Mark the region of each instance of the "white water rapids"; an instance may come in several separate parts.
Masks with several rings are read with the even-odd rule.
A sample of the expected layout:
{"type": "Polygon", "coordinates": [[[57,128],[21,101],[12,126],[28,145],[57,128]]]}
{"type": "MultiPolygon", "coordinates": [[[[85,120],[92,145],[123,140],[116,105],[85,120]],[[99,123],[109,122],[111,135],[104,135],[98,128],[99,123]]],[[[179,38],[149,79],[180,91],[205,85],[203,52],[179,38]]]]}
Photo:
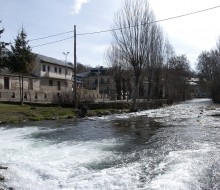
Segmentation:
{"type": "Polygon", "coordinates": [[[4,126],[0,128],[0,165],[8,166],[8,170],[0,170],[0,174],[4,175],[6,179],[5,185],[12,187],[16,190],[81,190],[87,189],[92,190],[168,190],[220,190],[220,117],[212,115],[220,115],[220,106],[213,104],[209,99],[198,99],[171,106],[153,110],[149,110],[136,113],[110,116],[99,118],[94,118],[72,121],[54,121],[30,123],[26,123],[15,126],[4,126]]]}

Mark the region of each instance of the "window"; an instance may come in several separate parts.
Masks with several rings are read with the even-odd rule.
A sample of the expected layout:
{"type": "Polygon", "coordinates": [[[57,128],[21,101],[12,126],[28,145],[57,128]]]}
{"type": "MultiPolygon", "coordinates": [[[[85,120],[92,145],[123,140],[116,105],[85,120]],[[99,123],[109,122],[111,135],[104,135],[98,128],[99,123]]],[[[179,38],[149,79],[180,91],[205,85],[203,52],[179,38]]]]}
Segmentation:
{"type": "Polygon", "coordinates": [[[108,77],[107,82],[109,85],[110,83],[110,79],[108,77]]]}
{"type": "Polygon", "coordinates": [[[50,71],[50,66],[47,67],[48,71],[49,73],[50,71]]]}
{"type": "Polygon", "coordinates": [[[44,98],[47,99],[47,94],[44,94],[44,98]]]}
{"type": "Polygon", "coordinates": [[[61,70],[62,71],[60,67],[59,69],[59,74],[61,74],[61,70]]]}
{"type": "Polygon", "coordinates": [[[49,86],[53,86],[53,81],[51,80],[49,80],[49,86]]]}
{"type": "Polygon", "coordinates": [[[65,75],[68,75],[67,69],[65,69],[65,75]]]}
{"type": "Polygon", "coordinates": [[[95,84],[98,84],[98,79],[95,79],[95,84]]]}
{"type": "Polygon", "coordinates": [[[27,100],[27,94],[25,92],[24,97],[24,99],[27,100]]]}
{"type": "Polygon", "coordinates": [[[9,77],[4,77],[4,89],[9,89],[9,77]]]}
{"type": "Polygon", "coordinates": [[[61,90],[61,85],[60,81],[57,81],[58,90],[61,90]]]}
{"type": "Polygon", "coordinates": [[[35,100],[39,99],[38,98],[38,96],[36,92],[35,94],[35,100]]]}
{"type": "Polygon", "coordinates": [[[11,97],[14,98],[15,98],[15,92],[13,92],[11,97]]]}
{"type": "Polygon", "coordinates": [[[57,73],[57,67],[55,67],[54,70],[55,73],[57,73]]]}
{"type": "Polygon", "coordinates": [[[46,66],[44,64],[42,70],[44,73],[46,70],[46,66]]]}

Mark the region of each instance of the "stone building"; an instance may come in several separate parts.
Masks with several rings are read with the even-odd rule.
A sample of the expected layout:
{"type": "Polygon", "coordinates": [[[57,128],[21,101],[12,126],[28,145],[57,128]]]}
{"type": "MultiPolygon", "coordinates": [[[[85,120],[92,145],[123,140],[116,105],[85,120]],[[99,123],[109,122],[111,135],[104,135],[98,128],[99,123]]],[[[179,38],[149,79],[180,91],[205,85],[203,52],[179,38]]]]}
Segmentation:
{"type": "MultiPolygon", "coordinates": [[[[72,91],[73,82],[72,78],[73,74],[73,67],[72,63],[66,63],[62,61],[49,57],[38,54],[35,60],[35,66],[33,71],[30,76],[24,76],[24,101],[41,102],[45,102],[49,103],[61,101],[72,101],[73,94],[72,91]]],[[[19,101],[20,99],[19,76],[11,73],[6,70],[0,72],[0,101],[19,101]]]]}
{"type": "Polygon", "coordinates": [[[91,92],[93,91],[92,95],[91,93],[90,95],[97,99],[114,99],[115,97],[116,90],[115,88],[115,84],[112,73],[106,68],[100,67],[98,68],[94,68],[89,71],[90,72],[79,73],[78,76],[80,76],[83,83],[84,89],[90,90],[91,92]]]}

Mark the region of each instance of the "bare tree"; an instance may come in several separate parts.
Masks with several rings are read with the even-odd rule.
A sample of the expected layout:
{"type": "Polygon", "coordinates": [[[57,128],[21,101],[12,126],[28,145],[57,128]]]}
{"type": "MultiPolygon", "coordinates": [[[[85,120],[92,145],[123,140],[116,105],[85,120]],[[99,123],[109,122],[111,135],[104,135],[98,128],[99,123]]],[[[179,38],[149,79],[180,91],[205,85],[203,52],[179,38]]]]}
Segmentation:
{"type": "Polygon", "coordinates": [[[148,2],[143,0],[134,1],[132,0],[125,0],[124,6],[118,13],[115,18],[114,28],[119,28],[119,30],[114,30],[113,33],[114,38],[114,42],[118,48],[119,48],[123,58],[132,67],[134,76],[133,99],[134,107],[138,98],[139,86],[140,77],[148,61],[149,53],[150,41],[151,23],[155,20],[152,11],[150,10],[148,2]]]}
{"type": "Polygon", "coordinates": [[[170,100],[184,100],[187,98],[186,96],[188,92],[188,85],[187,81],[191,74],[191,72],[188,59],[187,59],[186,55],[182,55],[178,56],[175,55],[170,59],[169,64],[169,69],[168,82],[169,86],[168,97],[170,100]]]}
{"type": "Polygon", "coordinates": [[[162,76],[162,69],[164,57],[164,40],[163,33],[159,25],[153,24],[151,28],[150,39],[150,44],[149,61],[146,68],[147,70],[147,76],[149,84],[148,94],[148,98],[160,98],[161,94],[162,76]]]}
{"type": "Polygon", "coordinates": [[[116,86],[117,100],[121,100],[122,94],[122,90],[123,92],[123,98],[124,100],[125,86],[125,82],[122,82],[126,79],[122,76],[124,76],[124,72],[126,63],[124,62],[123,57],[119,48],[113,44],[112,44],[107,51],[106,55],[106,59],[108,64],[112,69],[113,78],[115,82],[116,86]]]}
{"type": "Polygon", "coordinates": [[[167,38],[164,45],[164,62],[163,69],[165,84],[164,83],[165,87],[164,85],[165,89],[165,98],[169,97],[168,96],[169,88],[167,87],[169,87],[168,83],[169,69],[169,64],[172,57],[174,57],[175,53],[172,46],[169,42],[167,38]]]}

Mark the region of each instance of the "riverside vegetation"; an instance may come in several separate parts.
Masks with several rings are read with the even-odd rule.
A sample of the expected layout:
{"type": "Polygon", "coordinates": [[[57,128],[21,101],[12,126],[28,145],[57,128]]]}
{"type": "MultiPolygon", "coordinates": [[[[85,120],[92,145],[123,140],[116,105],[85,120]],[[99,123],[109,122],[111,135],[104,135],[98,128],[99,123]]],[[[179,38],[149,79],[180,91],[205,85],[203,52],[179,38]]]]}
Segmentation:
{"type": "MultiPolygon", "coordinates": [[[[31,121],[50,120],[71,119],[76,118],[78,115],[78,111],[73,108],[54,107],[50,106],[46,106],[42,107],[38,106],[23,105],[23,106],[12,104],[10,104],[0,103],[0,124],[6,124],[10,123],[10,124],[14,123],[18,123],[26,121],[31,121]]],[[[109,109],[97,109],[89,110],[87,116],[97,116],[106,115],[114,113],[120,113],[126,111],[126,110],[121,111],[121,110],[111,108],[109,109]]]]}

